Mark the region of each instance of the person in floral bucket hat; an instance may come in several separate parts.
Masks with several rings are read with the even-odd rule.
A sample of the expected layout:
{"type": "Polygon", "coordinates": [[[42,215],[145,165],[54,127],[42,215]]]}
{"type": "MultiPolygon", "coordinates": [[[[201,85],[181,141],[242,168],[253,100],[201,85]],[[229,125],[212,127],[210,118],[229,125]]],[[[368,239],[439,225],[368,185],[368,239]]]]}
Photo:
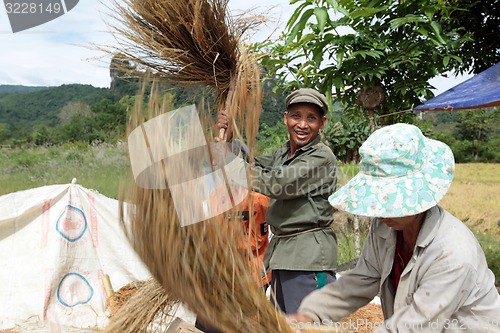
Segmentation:
{"type": "Polygon", "coordinates": [[[471,231],[460,221],[437,204],[444,197],[452,182],[454,171],[454,157],[449,147],[441,142],[426,138],[417,127],[407,124],[394,124],[375,131],[360,147],[360,172],[344,186],[328,198],[330,204],[338,209],[354,214],[373,217],[370,230],[355,268],[343,274],[338,281],[313,292],[302,301],[298,313],[287,317],[289,324],[299,332],[305,328],[321,324],[330,325],[370,302],[375,296],[379,294],[385,320],[383,325],[374,326],[375,332],[500,332],[500,297],[494,283],[495,277],[488,268],[483,251],[471,231]]]}

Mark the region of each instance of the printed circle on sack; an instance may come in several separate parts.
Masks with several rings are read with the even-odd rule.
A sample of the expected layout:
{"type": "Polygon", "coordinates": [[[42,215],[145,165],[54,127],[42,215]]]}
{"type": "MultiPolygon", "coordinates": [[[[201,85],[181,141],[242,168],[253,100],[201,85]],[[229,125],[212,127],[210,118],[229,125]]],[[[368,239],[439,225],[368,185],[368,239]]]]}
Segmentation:
{"type": "Polygon", "coordinates": [[[63,276],[57,288],[57,298],[62,305],[68,307],[73,307],[81,304],[85,304],[89,302],[92,298],[94,293],[93,289],[88,281],[85,277],[78,273],[74,272],[70,272],[63,276]]]}
{"type": "Polygon", "coordinates": [[[56,223],[56,230],[62,237],[70,242],[74,242],[80,239],[84,234],[87,229],[87,221],[84,212],[80,209],[71,205],[67,205],[59,217],[56,223]]]}

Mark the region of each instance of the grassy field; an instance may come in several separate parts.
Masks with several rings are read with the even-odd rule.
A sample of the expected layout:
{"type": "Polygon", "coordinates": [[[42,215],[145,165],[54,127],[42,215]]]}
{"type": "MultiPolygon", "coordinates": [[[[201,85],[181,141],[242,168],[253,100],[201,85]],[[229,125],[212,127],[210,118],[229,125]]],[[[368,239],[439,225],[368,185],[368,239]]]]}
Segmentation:
{"type": "Polygon", "coordinates": [[[117,198],[120,183],[127,173],[129,163],[128,162],[127,149],[125,145],[118,146],[106,145],[93,146],[73,144],[67,144],[62,146],[43,148],[0,150],[0,195],[22,190],[48,185],[59,184],[69,184],[73,178],[77,178],[77,183],[87,188],[93,189],[111,198],[117,198]]]}
{"type": "MultiPolygon", "coordinates": [[[[70,183],[73,178],[77,178],[77,183],[87,188],[93,189],[111,198],[117,198],[120,185],[126,177],[129,164],[126,145],[104,145],[92,146],[73,144],[67,144],[63,146],[43,148],[0,150],[0,195],[22,190],[48,185],[70,183]]],[[[500,164],[458,164],[456,168],[455,178],[448,193],[440,204],[454,215],[466,223],[474,232],[487,256],[488,263],[498,279],[500,279],[500,228],[497,224],[500,219],[500,164]]],[[[339,242],[339,262],[344,263],[356,257],[353,233],[353,216],[341,213],[337,213],[335,227],[339,242]]],[[[339,176],[339,186],[344,184],[359,171],[357,166],[350,164],[340,165],[339,176]]],[[[367,232],[369,219],[359,218],[362,239],[367,232]]]]}
{"type": "Polygon", "coordinates": [[[495,236],[500,240],[500,226],[497,225],[500,220],[500,164],[481,164],[461,164],[457,165],[454,179],[449,191],[441,203],[441,205],[457,217],[472,227],[482,232],[495,236]]]}
{"type": "Polygon", "coordinates": [[[466,223],[475,234],[481,245],[486,256],[490,268],[495,274],[497,280],[500,280],[500,164],[481,164],[460,164],[456,166],[456,171],[454,180],[447,194],[440,204],[451,213],[466,223]]]}

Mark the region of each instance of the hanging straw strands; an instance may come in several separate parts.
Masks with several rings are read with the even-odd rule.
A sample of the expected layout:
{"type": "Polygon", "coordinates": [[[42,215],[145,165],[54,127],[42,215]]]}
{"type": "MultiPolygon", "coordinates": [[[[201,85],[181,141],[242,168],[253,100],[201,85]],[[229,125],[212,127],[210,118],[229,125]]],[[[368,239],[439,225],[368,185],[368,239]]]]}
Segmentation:
{"type": "Polygon", "coordinates": [[[123,4],[115,3],[118,13],[117,20],[122,24],[113,27],[123,44],[119,52],[135,63],[151,69],[162,76],[162,80],[189,85],[203,85],[216,87],[216,99],[226,100],[231,84],[237,73],[240,62],[240,38],[247,29],[251,29],[259,24],[264,19],[258,16],[237,20],[233,20],[227,13],[227,0],[183,0],[179,1],[133,0],[125,0],[123,4]]]}
{"type": "MultiPolygon", "coordinates": [[[[120,195],[120,200],[133,203],[135,208],[130,214],[132,222],[130,237],[134,247],[157,280],[172,299],[181,301],[206,322],[229,332],[262,332],[279,331],[288,327],[282,316],[272,307],[265,295],[255,282],[246,257],[248,252],[242,250],[242,225],[235,221],[228,225],[227,214],[236,214],[237,207],[223,216],[181,228],[170,190],[146,190],[133,183],[120,195]]],[[[153,70],[160,79],[185,85],[206,85],[214,87],[218,108],[225,108],[232,113],[235,124],[245,124],[245,127],[234,126],[236,133],[245,133],[249,146],[253,145],[256,134],[261,105],[260,71],[253,56],[240,45],[240,37],[244,30],[256,23],[249,19],[232,24],[226,10],[227,1],[185,0],[170,1],[128,0],[125,6],[118,6],[123,27],[115,29],[130,42],[120,53],[134,62],[153,70]]],[[[186,165],[173,165],[177,173],[188,179],[196,174],[196,159],[186,165]]],[[[169,111],[167,103],[160,106],[153,92],[148,107],[150,117],[169,111]]],[[[129,131],[141,125],[143,112],[142,98],[136,98],[135,117],[130,124],[129,131]]],[[[202,202],[197,189],[192,189],[191,205],[202,202]]],[[[110,327],[116,328],[113,322],[120,321],[120,313],[113,317],[110,327]]],[[[202,117],[207,114],[202,106],[197,108],[202,117]]],[[[126,212],[121,214],[124,221],[126,212]]]]}
{"type": "MultiPolygon", "coordinates": [[[[170,190],[152,190],[141,188],[132,183],[121,191],[120,200],[134,203],[134,207],[128,214],[133,219],[129,236],[134,248],[157,280],[172,300],[179,300],[200,317],[205,322],[218,327],[227,332],[291,332],[284,318],[276,311],[255,281],[248,262],[249,251],[245,251],[245,231],[242,224],[237,221],[228,222],[227,216],[238,214],[237,208],[215,218],[188,226],[181,227],[170,190]]],[[[111,320],[110,328],[106,332],[115,332],[128,327],[117,327],[114,321],[127,322],[119,318],[123,316],[129,317],[129,313],[119,311],[111,320]]],[[[177,165],[178,172],[190,177],[195,174],[196,159],[187,165],[177,165]]],[[[198,204],[201,200],[199,190],[192,188],[192,202],[187,202],[186,207],[198,204]]],[[[164,103],[156,112],[163,113],[170,108],[164,103]]],[[[153,92],[149,105],[159,105],[152,101],[157,98],[153,92]]],[[[122,210],[121,215],[125,223],[127,211],[122,210]]],[[[141,110],[141,105],[137,105],[135,110],[141,110]]],[[[132,123],[141,122],[137,118],[132,123]]]]}

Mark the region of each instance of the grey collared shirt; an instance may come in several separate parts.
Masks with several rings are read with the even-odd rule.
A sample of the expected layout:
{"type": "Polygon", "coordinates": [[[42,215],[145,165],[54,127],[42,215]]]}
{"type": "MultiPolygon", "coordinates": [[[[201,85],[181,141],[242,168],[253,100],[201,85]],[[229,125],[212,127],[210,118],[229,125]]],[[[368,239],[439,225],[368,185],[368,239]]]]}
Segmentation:
{"type": "Polygon", "coordinates": [[[396,232],[376,219],[372,222],[371,230],[365,241],[361,255],[355,268],[341,276],[335,284],[330,284],[306,297],[299,308],[299,312],[325,324],[338,320],[370,302],[379,293],[386,325],[377,328],[374,332],[500,332],[500,297],[494,285],[494,275],[488,268],[483,251],[471,231],[460,221],[437,205],[429,210],[419,233],[412,258],[402,273],[397,292],[393,290],[390,275],[395,254],[396,232]]]}

